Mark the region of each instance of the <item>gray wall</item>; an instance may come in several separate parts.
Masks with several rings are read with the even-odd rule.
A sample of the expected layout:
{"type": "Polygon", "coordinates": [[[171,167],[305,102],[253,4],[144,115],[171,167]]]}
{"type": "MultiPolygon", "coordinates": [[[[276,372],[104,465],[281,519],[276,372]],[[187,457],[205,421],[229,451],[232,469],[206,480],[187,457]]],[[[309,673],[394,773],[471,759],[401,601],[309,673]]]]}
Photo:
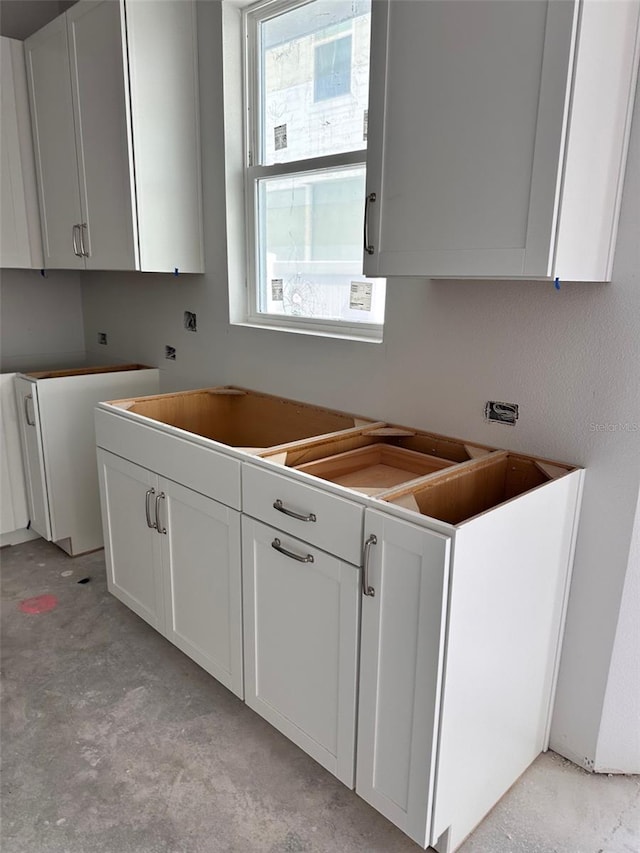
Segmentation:
{"type": "Polygon", "coordinates": [[[200,3],[201,77],[207,275],[197,276],[86,273],[81,276],[87,349],[102,357],[108,354],[96,344],[98,331],[109,332],[108,357],[160,365],[164,390],[227,382],[239,384],[491,444],[580,464],[588,469],[552,738],[553,748],[582,763],[588,758],[605,770],[640,771],[640,745],[636,736],[638,681],[623,684],[637,657],[637,601],[632,600],[640,575],[637,555],[629,561],[640,480],[639,434],[624,430],[596,431],[592,424],[639,423],[640,303],[640,97],[636,105],[617,254],[612,284],[564,284],[559,292],[549,283],[389,280],[384,344],[365,344],[229,326],[226,261],[219,3],[200,3]],[[522,416],[516,428],[486,425],[481,414],[487,398],[519,402],[522,416]],[[198,333],[182,328],[183,311],[197,312],[198,333]],[[176,363],[163,360],[165,343],[177,348],[176,363]]]}
{"type": "Polygon", "coordinates": [[[84,360],[84,335],[80,276],[77,272],[49,271],[44,279],[39,271],[3,269],[0,274],[0,371],[5,372],[53,367],[73,366],[84,360]]]}

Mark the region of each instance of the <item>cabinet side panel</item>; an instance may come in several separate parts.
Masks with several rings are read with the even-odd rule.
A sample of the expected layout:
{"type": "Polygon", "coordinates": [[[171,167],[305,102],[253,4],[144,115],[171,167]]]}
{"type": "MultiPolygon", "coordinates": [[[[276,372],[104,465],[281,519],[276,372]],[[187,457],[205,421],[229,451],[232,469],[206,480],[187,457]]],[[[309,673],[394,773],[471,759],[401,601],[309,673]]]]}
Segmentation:
{"type": "Polygon", "coordinates": [[[88,256],[86,263],[88,269],[115,270],[135,269],[136,263],[130,192],[131,186],[127,120],[125,102],[128,97],[128,89],[125,84],[122,53],[119,3],[107,2],[93,5],[78,3],[67,12],[72,85],[76,111],[76,134],[83,220],[87,225],[83,237],[88,256]]]}
{"type": "Polygon", "coordinates": [[[451,825],[451,842],[454,848],[475,828],[485,815],[547,745],[547,723],[554,685],[557,654],[566,598],[566,581],[571,557],[576,508],[582,472],[576,471],[522,496],[462,526],[457,533],[452,572],[450,616],[443,697],[440,746],[436,784],[432,843],[451,825]]]}
{"type": "Polygon", "coordinates": [[[640,44],[640,2],[636,0],[619,0],[615,2],[597,2],[589,0],[583,3],[579,42],[577,50],[570,130],[565,158],[566,162],[557,242],[556,273],[560,278],[569,277],[565,270],[576,280],[611,280],[612,268],[638,67],[640,44]]]}
{"type": "Polygon", "coordinates": [[[526,238],[526,251],[523,274],[534,277],[551,276],[554,244],[561,187],[563,157],[570,103],[571,76],[579,14],[579,0],[557,1],[548,2],[540,92],[537,113],[537,120],[526,238]]]}
{"type": "Polygon", "coordinates": [[[51,268],[75,269],[84,267],[83,259],[75,255],[73,245],[73,226],[80,222],[80,201],[66,24],[66,16],[60,16],[24,42],[33,130],[43,244],[44,266],[51,268]]]}
{"type": "Polygon", "coordinates": [[[169,272],[204,272],[203,258],[198,79],[197,71],[196,13],[194,0],[155,1],[125,3],[138,214],[141,270],[146,271],[169,272]]]}

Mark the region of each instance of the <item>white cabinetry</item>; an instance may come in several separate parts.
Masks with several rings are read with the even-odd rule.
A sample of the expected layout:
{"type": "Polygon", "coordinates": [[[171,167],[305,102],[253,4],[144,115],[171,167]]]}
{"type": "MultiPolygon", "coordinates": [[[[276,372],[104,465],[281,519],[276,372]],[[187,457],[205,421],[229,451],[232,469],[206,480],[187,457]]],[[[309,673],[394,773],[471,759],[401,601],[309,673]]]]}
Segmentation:
{"type": "Polygon", "coordinates": [[[367,183],[368,251],[364,251],[366,274],[374,276],[492,277],[582,280],[610,280],[637,68],[640,3],[636,0],[607,3],[590,0],[511,2],[492,0],[417,3],[410,0],[373,0],[367,183]]]}
{"type": "Polygon", "coordinates": [[[450,538],[395,518],[377,510],[366,510],[365,532],[369,541],[367,547],[366,577],[363,583],[362,612],[356,792],[424,848],[429,841],[429,819],[433,802],[447,607],[450,548],[450,538]]]}
{"type": "Polygon", "coordinates": [[[27,528],[29,518],[16,403],[15,384],[15,374],[0,374],[0,546],[20,543],[36,537],[38,535],[27,528]]]}
{"type": "MultiPolygon", "coordinates": [[[[240,388],[213,389],[100,404],[96,413],[98,446],[152,466],[158,476],[100,451],[110,590],[225,683],[192,649],[202,647],[208,619],[197,591],[210,585],[212,601],[216,584],[207,574],[207,554],[217,552],[216,573],[229,567],[228,589],[241,587],[230,542],[236,534],[230,517],[242,515],[242,599],[223,596],[214,618],[226,627],[243,624],[246,703],[415,840],[445,853],[457,847],[547,745],[583,473],[569,465],[474,445],[405,427],[372,423],[277,444],[296,417],[306,422],[305,405],[283,400],[280,407],[269,403],[270,420],[256,414],[258,394],[240,388]],[[212,533],[215,502],[169,482],[168,470],[183,474],[233,507],[212,533]],[[262,427],[260,436],[239,427],[262,427]]],[[[236,640],[240,667],[242,642],[236,640]]]]}
{"type": "Polygon", "coordinates": [[[69,554],[75,555],[102,547],[103,543],[92,408],[101,400],[125,395],[132,392],[143,394],[158,391],[158,373],[156,369],[125,366],[124,370],[118,367],[45,372],[16,375],[15,382],[17,410],[22,446],[31,527],[44,538],[55,542],[69,554]]]}
{"type": "Polygon", "coordinates": [[[239,697],[243,696],[240,542],[240,513],[194,491],[109,452],[98,450],[98,462],[103,514],[108,587],[113,594],[239,697]]]}
{"type": "Polygon", "coordinates": [[[0,153],[1,165],[0,268],[42,268],[42,254],[33,150],[23,43],[3,36],[0,40],[1,82],[0,153]]]}
{"type": "Polygon", "coordinates": [[[25,41],[45,260],[46,267],[183,272],[203,272],[195,8],[193,1],[144,2],[129,0],[125,3],[82,0],[25,41]]]}
{"type": "Polygon", "coordinates": [[[155,488],[158,479],[151,471],[98,448],[98,472],[101,491],[107,577],[109,591],[158,631],[163,632],[165,622],[163,584],[155,515],[155,488]]]}
{"type": "Polygon", "coordinates": [[[359,569],[278,530],[243,516],[243,574],[246,698],[247,704],[347,785],[353,787],[354,776],[359,594],[359,569]]]}
{"type": "Polygon", "coordinates": [[[367,575],[375,596],[363,596],[356,791],[423,847],[431,845],[443,853],[457,847],[547,745],[572,556],[582,471],[562,472],[556,479],[544,480],[537,461],[498,452],[393,496],[385,497],[385,509],[366,510],[365,536],[375,535],[367,575]]]}

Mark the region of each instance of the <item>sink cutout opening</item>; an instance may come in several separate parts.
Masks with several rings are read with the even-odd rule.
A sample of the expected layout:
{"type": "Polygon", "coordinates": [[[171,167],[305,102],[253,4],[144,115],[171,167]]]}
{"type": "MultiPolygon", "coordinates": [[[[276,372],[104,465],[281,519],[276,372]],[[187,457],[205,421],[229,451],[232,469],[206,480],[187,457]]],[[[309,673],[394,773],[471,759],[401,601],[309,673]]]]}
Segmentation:
{"type": "Polygon", "coordinates": [[[129,411],[222,443],[256,453],[270,447],[356,427],[354,416],[311,405],[233,387],[222,387],[154,396],[133,401],[129,411]]]}

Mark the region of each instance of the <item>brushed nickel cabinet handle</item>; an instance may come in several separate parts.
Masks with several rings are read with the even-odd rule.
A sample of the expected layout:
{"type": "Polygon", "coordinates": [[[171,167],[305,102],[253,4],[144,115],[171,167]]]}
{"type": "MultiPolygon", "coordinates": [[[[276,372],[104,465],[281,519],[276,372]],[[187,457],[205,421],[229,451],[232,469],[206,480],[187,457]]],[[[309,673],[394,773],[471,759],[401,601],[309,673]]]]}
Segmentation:
{"type": "Polygon", "coordinates": [[[314,558],[312,554],[308,554],[305,556],[299,555],[284,548],[278,538],[275,538],[271,544],[274,549],[286,556],[303,563],[314,563],[314,558]]]}
{"type": "Polygon", "coordinates": [[[78,226],[80,238],[80,251],[82,257],[89,257],[89,253],[86,249],[85,245],[84,234],[88,227],[86,223],[82,223],[78,226]]]}
{"type": "Polygon", "coordinates": [[[153,522],[151,519],[149,503],[151,496],[155,495],[155,489],[150,488],[146,491],[145,500],[145,505],[146,521],[149,528],[153,529],[157,529],[157,522],[153,522]]]}
{"type": "Polygon", "coordinates": [[[35,415],[33,422],[29,416],[28,401],[33,399],[32,394],[24,396],[24,408],[26,423],[30,426],[35,426],[36,424],[35,419],[35,415]]]}
{"type": "Polygon", "coordinates": [[[78,239],[79,237],[80,227],[78,224],[74,224],[72,230],[72,236],[73,248],[74,254],[78,257],[82,257],[79,247],[78,239]]]}
{"type": "Polygon", "coordinates": [[[277,511],[301,521],[306,522],[316,522],[317,520],[316,516],[313,512],[305,515],[297,513],[285,507],[280,499],[273,502],[273,506],[277,511]]]}
{"type": "Polygon", "coordinates": [[[159,508],[160,501],[165,499],[165,493],[161,492],[155,497],[155,507],[156,529],[159,534],[166,534],[167,532],[166,528],[162,526],[160,519],[159,508]]]}
{"type": "Polygon", "coordinates": [[[364,222],[364,249],[366,253],[370,255],[374,254],[375,250],[374,246],[370,244],[369,237],[369,204],[375,202],[377,198],[376,193],[369,193],[366,197],[365,201],[364,222]]]}
{"type": "Polygon", "coordinates": [[[375,597],[375,589],[369,585],[369,562],[371,545],[377,545],[377,537],[372,534],[367,539],[364,544],[363,555],[362,582],[362,591],[365,596],[375,597]]]}

